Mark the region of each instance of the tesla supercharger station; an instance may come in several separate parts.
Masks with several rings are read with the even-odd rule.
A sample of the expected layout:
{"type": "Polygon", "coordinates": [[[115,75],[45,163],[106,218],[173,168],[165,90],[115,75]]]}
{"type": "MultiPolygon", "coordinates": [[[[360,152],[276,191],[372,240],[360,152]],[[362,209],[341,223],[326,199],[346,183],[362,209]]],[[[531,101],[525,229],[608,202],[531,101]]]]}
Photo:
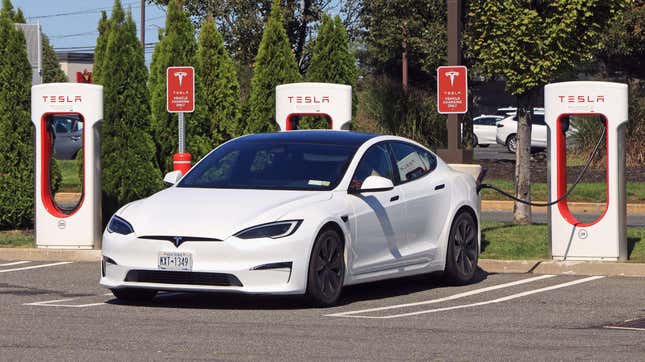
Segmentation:
{"type": "Polygon", "coordinates": [[[545,87],[545,118],[549,131],[549,200],[557,200],[567,192],[567,129],[570,122],[594,122],[599,128],[606,127],[605,141],[606,151],[601,147],[599,152],[606,152],[606,200],[604,212],[595,220],[588,222],[581,222],[570,211],[566,198],[548,208],[551,255],[556,260],[623,260],[627,259],[625,179],[624,175],[625,159],[625,133],[628,117],[628,89],[626,84],[582,81],[550,84],[545,87]]]}
{"type": "Polygon", "coordinates": [[[63,248],[88,249],[100,247],[101,225],[101,201],[99,125],[103,118],[103,86],[77,83],[50,83],[32,87],[32,121],[35,127],[35,234],[37,248],[63,248]],[[62,118],[78,120],[82,125],[80,134],[70,136],[76,141],[80,138],[83,155],[83,170],[80,200],[70,207],[62,206],[54,197],[50,184],[51,162],[54,150],[54,142],[62,142],[62,137],[57,128],[62,118]]]}
{"type": "Polygon", "coordinates": [[[331,83],[295,83],[276,86],[276,119],[281,131],[286,131],[298,129],[298,119],[302,116],[317,116],[326,118],[329,123],[329,128],[335,130],[349,130],[352,116],[352,91],[351,86],[331,83]]]}

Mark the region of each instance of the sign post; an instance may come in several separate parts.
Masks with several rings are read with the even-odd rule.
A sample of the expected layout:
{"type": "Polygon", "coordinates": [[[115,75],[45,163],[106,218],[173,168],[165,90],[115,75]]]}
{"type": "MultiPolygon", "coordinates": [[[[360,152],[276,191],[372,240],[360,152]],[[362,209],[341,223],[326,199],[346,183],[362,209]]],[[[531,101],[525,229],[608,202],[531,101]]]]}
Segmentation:
{"type": "Polygon", "coordinates": [[[190,113],[194,112],[195,95],[194,74],[194,68],[187,66],[167,67],[167,111],[170,113],[178,113],[178,152],[173,157],[174,171],[181,171],[183,175],[191,168],[191,155],[185,152],[185,128],[184,113],[190,113]]]}

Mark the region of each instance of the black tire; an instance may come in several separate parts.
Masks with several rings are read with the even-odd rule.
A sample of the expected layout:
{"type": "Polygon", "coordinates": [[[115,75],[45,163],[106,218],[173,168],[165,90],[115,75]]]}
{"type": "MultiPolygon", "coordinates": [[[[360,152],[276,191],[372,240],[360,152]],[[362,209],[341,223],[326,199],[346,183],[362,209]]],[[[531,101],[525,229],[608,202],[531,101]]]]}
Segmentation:
{"type": "Polygon", "coordinates": [[[314,244],[310,260],[308,271],[306,296],[313,305],[323,307],[335,306],[341,294],[345,274],[344,251],[343,243],[340,235],[334,228],[327,228],[320,232],[314,244]]]}
{"type": "Polygon", "coordinates": [[[474,133],[473,136],[473,148],[479,146],[478,138],[474,133]]]}
{"type": "Polygon", "coordinates": [[[477,146],[484,148],[491,146],[488,144],[481,144],[477,146]]]}
{"type": "Polygon", "coordinates": [[[517,148],[517,139],[516,134],[513,134],[508,137],[506,142],[506,146],[509,152],[514,153],[516,152],[517,148]]]}
{"type": "Polygon", "coordinates": [[[477,225],[472,215],[467,212],[460,212],[453,222],[450,232],[447,249],[445,272],[445,276],[448,281],[453,284],[460,285],[467,284],[472,281],[477,270],[477,264],[479,251],[478,244],[478,234],[477,225]]]}
{"type": "Polygon", "coordinates": [[[152,300],[155,296],[157,292],[156,290],[147,289],[131,288],[124,288],[122,289],[111,289],[111,291],[116,298],[129,302],[137,303],[148,302],[152,300]]]}

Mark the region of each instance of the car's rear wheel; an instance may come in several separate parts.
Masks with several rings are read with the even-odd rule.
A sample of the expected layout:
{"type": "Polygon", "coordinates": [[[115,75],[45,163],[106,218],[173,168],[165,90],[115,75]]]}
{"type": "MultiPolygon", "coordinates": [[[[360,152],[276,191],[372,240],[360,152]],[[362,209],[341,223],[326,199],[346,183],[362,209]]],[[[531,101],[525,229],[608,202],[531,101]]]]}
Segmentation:
{"type": "Polygon", "coordinates": [[[116,298],[129,302],[141,303],[142,302],[147,302],[153,299],[158,291],[149,289],[121,288],[123,289],[111,289],[111,291],[116,298]]]}
{"type": "Polygon", "coordinates": [[[477,268],[479,250],[478,245],[478,234],[477,225],[472,215],[467,212],[460,212],[453,222],[450,232],[447,249],[445,275],[451,283],[460,285],[469,283],[474,278],[477,268]]]}
{"type": "Polygon", "coordinates": [[[514,153],[516,152],[517,148],[517,138],[515,134],[513,134],[508,137],[506,142],[506,146],[509,152],[514,153]]]}
{"type": "Polygon", "coordinates": [[[344,249],[342,239],[338,232],[334,228],[329,228],[324,230],[318,235],[314,244],[309,265],[307,289],[306,295],[314,305],[323,307],[332,306],[336,304],[341,294],[345,274],[344,249]]]}

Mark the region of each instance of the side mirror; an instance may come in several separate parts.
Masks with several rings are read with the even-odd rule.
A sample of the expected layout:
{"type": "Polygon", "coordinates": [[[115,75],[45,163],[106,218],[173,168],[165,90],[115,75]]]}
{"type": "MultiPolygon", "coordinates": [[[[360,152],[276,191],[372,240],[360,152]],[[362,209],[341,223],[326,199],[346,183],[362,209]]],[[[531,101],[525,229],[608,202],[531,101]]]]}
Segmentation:
{"type": "Polygon", "coordinates": [[[394,187],[393,182],[389,179],[384,177],[378,176],[373,175],[366,178],[362,185],[360,189],[350,190],[350,193],[379,192],[392,190],[394,187]]]}
{"type": "Polygon", "coordinates": [[[181,179],[183,175],[182,175],[181,171],[171,171],[165,175],[163,181],[166,185],[170,186],[174,185],[181,179]]]}

